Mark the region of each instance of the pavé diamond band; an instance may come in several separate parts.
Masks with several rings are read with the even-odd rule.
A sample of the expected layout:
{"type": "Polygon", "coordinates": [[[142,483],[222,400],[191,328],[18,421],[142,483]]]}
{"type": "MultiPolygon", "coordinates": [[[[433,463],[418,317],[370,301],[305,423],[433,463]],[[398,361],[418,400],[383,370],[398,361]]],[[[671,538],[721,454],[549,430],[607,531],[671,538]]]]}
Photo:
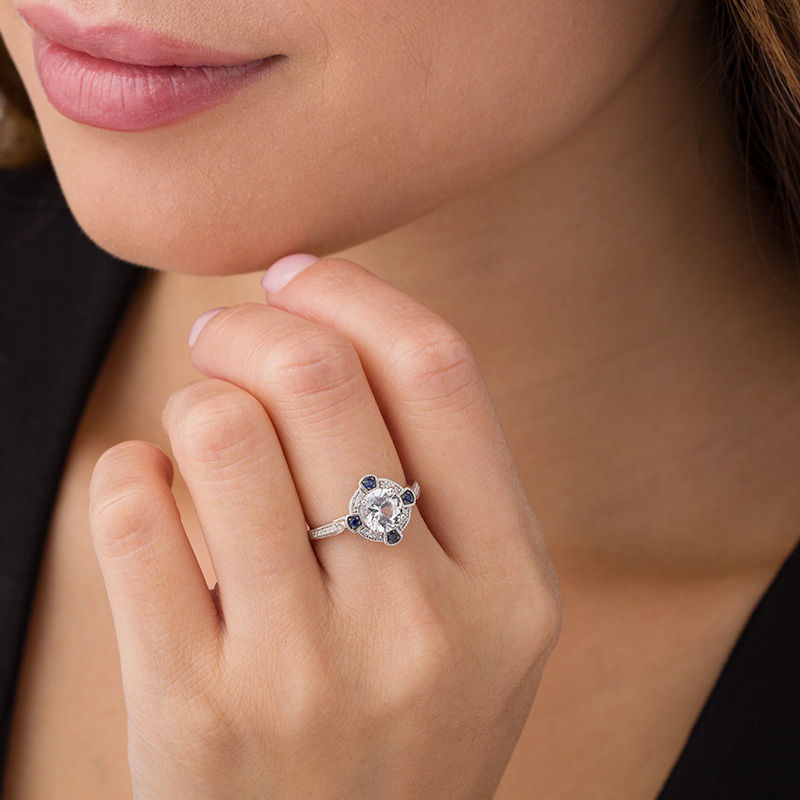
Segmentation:
{"type": "Polygon", "coordinates": [[[361,478],[349,504],[349,514],[324,525],[309,530],[309,538],[313,540],[337,535],[345,530],[351,530],[370,540],[382,542],[388,545],[396,545],[403,537],[403,532],[409,521],[412,509],[419,495],[420,488],[416,480],[411,487],[405,487],[387,478],[379,478],[371,473],[361,478]]]}

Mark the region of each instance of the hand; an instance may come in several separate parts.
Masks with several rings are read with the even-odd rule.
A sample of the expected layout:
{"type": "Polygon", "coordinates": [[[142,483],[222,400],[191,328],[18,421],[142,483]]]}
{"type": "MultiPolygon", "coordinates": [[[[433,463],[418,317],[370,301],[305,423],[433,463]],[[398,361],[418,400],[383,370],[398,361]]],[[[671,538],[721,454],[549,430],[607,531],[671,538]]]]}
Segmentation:
{"type": "Polygon", "coordinates": [[[452,799],[492,797],[528,715],[545,662],[557,638],[561,618],[558,588],[535,514],[529,504],[474,355],[462,336],[443,319],[352,261],[328,257],[309,266],[263,305],[254,303],[227,308],[208,319],[191,351],[191,360],[206,377],[171,395],[162,414],[175,459],[196,507],[219,584],[209,591],[181,523],[171,488],[172,468],[168,457],[152,443],[128,440],[106,450],[96,464],[90,488],[90,527],[111,605],[118,642],[128,718],[129,762],[136,799],[452,799]],[[311,542],[306,530],[345,515],[359,479],[367,473],[422,487],[401,542],[391,547],[348,531],[311,542]]]}

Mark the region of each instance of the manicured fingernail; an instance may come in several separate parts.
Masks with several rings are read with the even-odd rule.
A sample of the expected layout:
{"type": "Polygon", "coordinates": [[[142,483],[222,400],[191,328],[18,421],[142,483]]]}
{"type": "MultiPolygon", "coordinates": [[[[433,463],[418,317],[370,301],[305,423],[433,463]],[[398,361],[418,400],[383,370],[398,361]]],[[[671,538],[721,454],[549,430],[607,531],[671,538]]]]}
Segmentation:
{"type": "Polygon", "coordinates": [[[312,264],[320,260],[318,257],[305,253],[295,253],[281,258],[270,266],[262,278],[261,283],[265,290],[270,293],[276,293],[282,289],[301,271],[312,264]]]}
{"type": "Polygon", "coordinates": [[[211,317],[228,307],[219,307],[207,311],[198,317],[191,327],[188,337],[188,343],[189,347],[193,347],[202,329],[211,317]]]}

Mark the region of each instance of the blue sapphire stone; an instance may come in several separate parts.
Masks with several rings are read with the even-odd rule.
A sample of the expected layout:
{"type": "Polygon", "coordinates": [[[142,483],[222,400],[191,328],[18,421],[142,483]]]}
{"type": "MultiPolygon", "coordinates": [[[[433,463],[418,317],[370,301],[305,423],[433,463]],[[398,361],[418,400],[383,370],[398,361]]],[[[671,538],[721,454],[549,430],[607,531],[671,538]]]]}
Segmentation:
{"type": "Polygon", "coordinates": [[[373,476],[366,476],[361,482],[362,486],[367,489],[373,489],[377,484],[377,479],[373,476]]]}
{"type": "Polygon", "coordinates": [[[401,498],[404,504],[409,505],[413,504],[415,501],[415,494],[410,490],[408,489],[402,493],[401,498]]]}
{"type": "Polygon", "coordinates": [[[347,517],[347,524],[350,529],[355,530],[361,526],[362,522],[359,516],[355,515],[347,517]]]}
{"type": "Polygon", "coordinates": [[[391,530],[387,535],[387,540],[389,544],[393,544],[397,543],[400,539],[400,534],[395,530],[391,530]]]}

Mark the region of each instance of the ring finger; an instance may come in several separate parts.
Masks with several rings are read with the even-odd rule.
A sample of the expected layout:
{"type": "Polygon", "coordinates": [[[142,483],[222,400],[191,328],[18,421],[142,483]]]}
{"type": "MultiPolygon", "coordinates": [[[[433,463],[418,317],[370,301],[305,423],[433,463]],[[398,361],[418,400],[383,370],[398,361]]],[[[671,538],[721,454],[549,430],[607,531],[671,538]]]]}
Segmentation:
{"type": "MultiPolygon", "coordinates": [[[[406,476],[395,447],[352,343],[338,332],[266,305],[246,303],[220,311],[204,325],[192,348],[192,361],[206,376],[220,378],[240,386],[261,401],[275,426],[309,526],[317,527],[349,514],[349,501],[363,475],[392,479],[404,489],[420,476],[406,476]]],[[[318,557],[329,576],[344,576],[349,586],[356,580],[371,584],[404,568],[416,572],[430,568],[446,556],[414,507],[400,543],[393,547],[368,541],[348,529],[333,537],[314,540],[318,557]]],[[[386,529],[399,529],[390,523],[400,510],[399,504],[388,503],[383,509],[386,529]]]]}

